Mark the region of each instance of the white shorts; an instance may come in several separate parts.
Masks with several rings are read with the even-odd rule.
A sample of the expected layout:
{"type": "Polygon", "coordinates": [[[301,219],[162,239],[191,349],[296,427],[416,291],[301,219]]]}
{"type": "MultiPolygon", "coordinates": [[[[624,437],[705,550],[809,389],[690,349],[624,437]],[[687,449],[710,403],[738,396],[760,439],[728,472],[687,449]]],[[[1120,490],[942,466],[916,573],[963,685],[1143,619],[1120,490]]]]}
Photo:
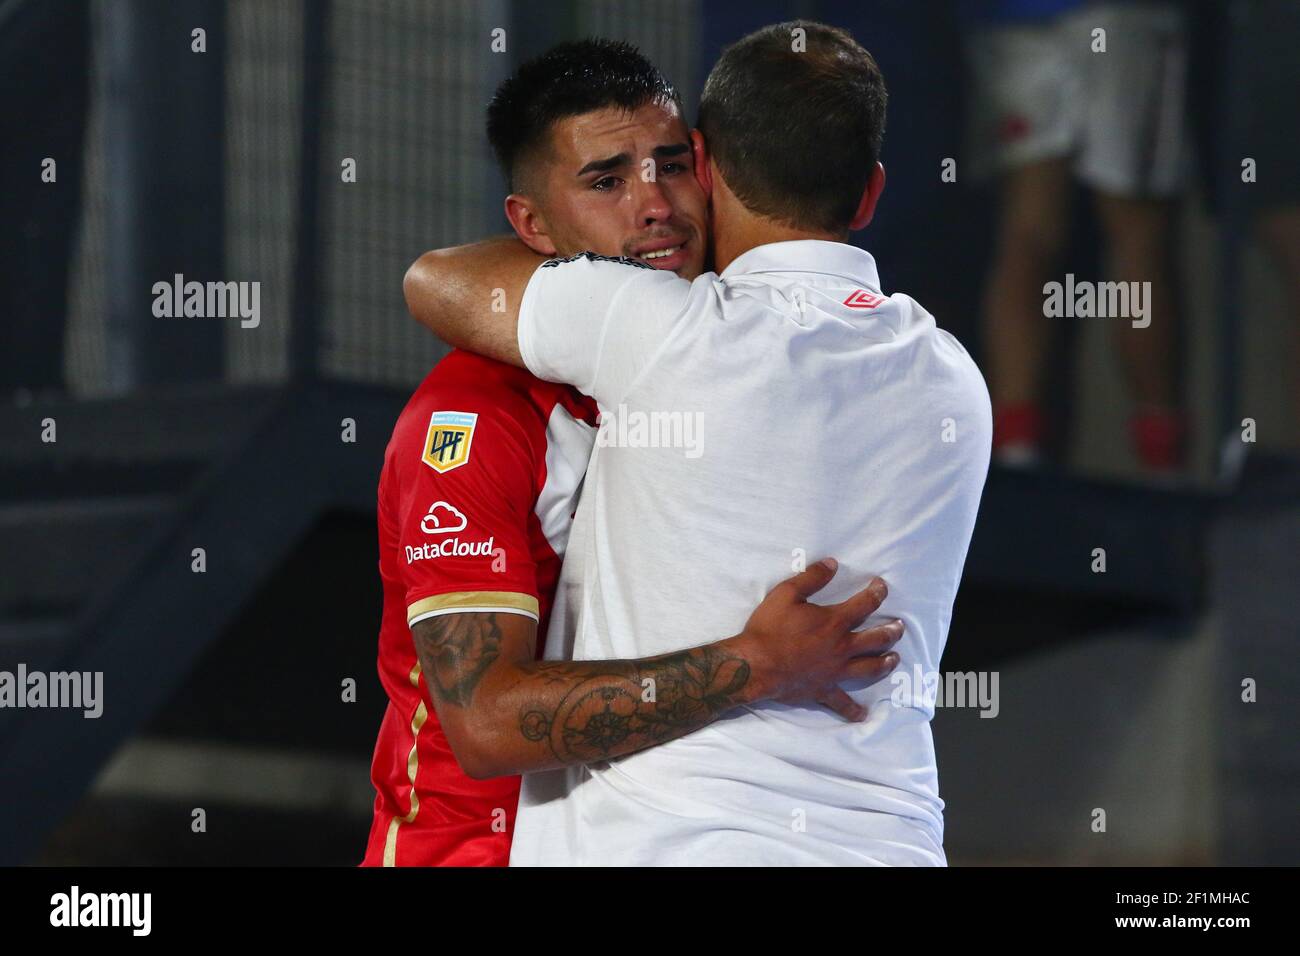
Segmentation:
{"type": "Polygon", "coordinates": [[[977,178],[1038,161],[1070,157],[1077,176],[1088,185],[1108,194],[1127,197],[1167,197],[1182,189],[1189,165],[1185,96],[1187,58],[1185,25],[1181,11],[1173,4],[1120,4],[1100,3],[1041,24],[1003,26],[977,31],[967,41],[973,77],[971,164],[977,178]],[[1105,52],[1093,52],[1095,29],[1105,30],[1105,52]]]}

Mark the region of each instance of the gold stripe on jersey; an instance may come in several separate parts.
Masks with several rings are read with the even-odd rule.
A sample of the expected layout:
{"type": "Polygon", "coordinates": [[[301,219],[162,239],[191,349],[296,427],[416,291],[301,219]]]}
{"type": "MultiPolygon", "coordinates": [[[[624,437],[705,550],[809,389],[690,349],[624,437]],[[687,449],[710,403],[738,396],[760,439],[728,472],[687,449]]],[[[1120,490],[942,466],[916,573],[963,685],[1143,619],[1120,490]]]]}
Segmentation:
{"type": "Polygon", "coordinates": [[[470,591],[436,595],[415,602],[407,607],[408,625],[418,619],[448,613],[479,612],[499,611],[523,614],[537,620],[539,616],[539,605],[536,597],[520,592],[496,591],[470,591]]]}
{"type": "MultiPolygon", "coordinates": [[[[403,817],[393,817],[390,823],[386,839],[383,861],[384,866],[391,867],[396,865],[395,861],[398,831],[403,823],[409,824],[414,821],[419,811],[419,800],[416,788],[416,779],[418,771],[418,735],[428,716],[427,708],[421,698],[412,719],[411,728],[413,739],[407,762],[408,777],[411,785],[409,813],[403,817]]],[[[421,668],[418,660],[409,674],[409,682],[418,690],[421,668]]]]}

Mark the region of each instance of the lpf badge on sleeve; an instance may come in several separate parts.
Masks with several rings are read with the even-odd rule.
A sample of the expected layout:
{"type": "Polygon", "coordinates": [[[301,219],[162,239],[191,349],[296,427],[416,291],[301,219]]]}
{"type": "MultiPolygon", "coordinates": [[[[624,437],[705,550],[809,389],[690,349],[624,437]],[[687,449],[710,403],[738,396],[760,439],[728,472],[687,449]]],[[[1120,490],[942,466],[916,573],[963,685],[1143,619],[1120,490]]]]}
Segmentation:
{"type": "Polygon", "coordinates": [[[437,472],[444,473],[468,463],[470,450],[477,414],[460,412],[440,411],[432,415],[424,446],[422,460],[437,472]]]}

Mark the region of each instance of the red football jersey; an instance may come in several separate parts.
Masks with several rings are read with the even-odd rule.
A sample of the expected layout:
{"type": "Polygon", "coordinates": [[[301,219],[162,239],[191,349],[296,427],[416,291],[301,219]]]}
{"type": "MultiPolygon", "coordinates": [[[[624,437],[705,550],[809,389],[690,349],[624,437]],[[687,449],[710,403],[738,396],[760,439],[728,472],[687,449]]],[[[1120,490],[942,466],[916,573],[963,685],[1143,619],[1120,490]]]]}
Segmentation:
{"type": "Polygon", "coordinates": [[[453,351],[426,377],[400,415],[386,451],[378,492],[379,564],[384,596],[377,669],[389,700],[376,745],[371,772],[377,795],[364,865],[507,865],[520,784],[519,776],[474,780],[462,772],[442,731],[416,655],[409,625],[433,615],[479,610],[522,614],[537,620],[539,658],[578,493],[595,437],[596,405],[571,388],[542,381],[526,371],[463,351],[453,351]]]}

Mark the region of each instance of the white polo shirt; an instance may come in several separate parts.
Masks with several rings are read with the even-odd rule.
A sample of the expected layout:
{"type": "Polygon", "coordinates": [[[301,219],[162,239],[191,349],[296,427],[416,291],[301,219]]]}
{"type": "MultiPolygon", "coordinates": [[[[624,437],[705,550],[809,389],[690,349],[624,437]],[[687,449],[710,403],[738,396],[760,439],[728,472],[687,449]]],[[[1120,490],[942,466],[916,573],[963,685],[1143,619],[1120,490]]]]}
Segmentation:
{"type": "Polygon", "coordinates": [[[827,241],[793,241],[754,247],[724,269],[689,282],[670,273],[589,256],[548,263],[531,279],[522,302],[518,337],[526,366],[539,377],[572,384],[598,400],[603,420],[572,530],[546,645],[547,659],[630,659],[662,654],[735,635],[770,587],[823,555],[837,557],[841,570],[816,602],[840,602],[880,574],[891,590],[875,621],[899,617],[906,623],[897,671],[909,680],[843,685],[871,714],[864,723],[849,723],[821,706],[766,703],[739,708],[685,737],[630,755],[581,767],[524,775],[511,865],[656,865],[943,864],[943,818],[930,725],[934,701],[913,677],[937,672],[989,461],[992,412],[982,375],[963,347],[906,294],[883,295],[872,256],[855,246],[827,241]]]}

